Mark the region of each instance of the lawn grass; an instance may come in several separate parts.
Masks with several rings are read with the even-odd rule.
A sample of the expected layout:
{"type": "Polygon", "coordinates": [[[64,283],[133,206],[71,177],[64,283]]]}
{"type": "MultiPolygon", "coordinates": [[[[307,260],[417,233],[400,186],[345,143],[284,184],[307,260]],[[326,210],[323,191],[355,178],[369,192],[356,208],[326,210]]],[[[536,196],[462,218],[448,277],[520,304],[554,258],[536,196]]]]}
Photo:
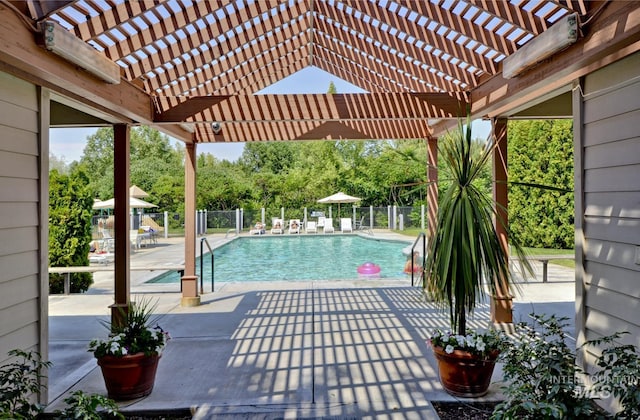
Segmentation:
{"type": "MultiPolygon", "coordinates": [[[[545,248],[525,247],[524,249],[527,255],[535,256],[536,255],[574,255],[574,249],[555,249],[545,248]]],[[[410,228],[403,231],[397,230],[393,231],[399,234],[405,235],[412,238],[416,238],[420,233],[425,231],[418,228],[410,228]]],[[[550,263],[570,268],[575,268],[575,261],[572,259],[559,259],[557,260],[549,260],[550,263]]]]}
{"type": "MultiPolygon", "coordinates": [[[[536,255],[569,255],[573,256],[575,251],[572,249],[557,249],[541,248],[525,247],[525,252],[529,255],[535,256],[536,255]]],[[[575,259],[562,259],[554,260],[552,259],[548,261],[551,263],[570,268],[575,268],[575,259]]]]}

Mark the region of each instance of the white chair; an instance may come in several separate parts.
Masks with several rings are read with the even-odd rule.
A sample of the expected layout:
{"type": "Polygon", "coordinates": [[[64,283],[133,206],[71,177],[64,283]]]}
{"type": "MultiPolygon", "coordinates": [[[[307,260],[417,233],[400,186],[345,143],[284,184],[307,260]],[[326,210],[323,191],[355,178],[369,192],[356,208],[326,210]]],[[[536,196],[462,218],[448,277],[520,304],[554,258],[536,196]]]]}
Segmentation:
{"type": "Polygon", "coordinates": [[[341,232],[343,233],[350,232],[352,233],[353,231],[351,218],[341,218],[340,220],[340,224],[341,232]]]}
{"type": "Polygon", "coordinates": [[[307,222],[305,230],[307,234],[312,233],[317,233],[317,223],[314,221],[307,221],[307,222]]]}
{"type": "Polygon", "coordinates": [[[102,235],[102,240],[101,249],[105,250],[108,252],[113,252],[115,249],[115,243],[114,239],[111,235],[106,229],[102,229],[101,233],[102,235]]]}
{"type": "Polygon", "coordinates": [[[325,218],[324,224],[323,233],[334,233],[333,220],[332,218],[325,218]]]}
{"type": "Polygon", "coordinates": [[[321,217],[318,217],[317,227],[320,228],[324,228],[326,219],[324,216],[319,216],[321,217]]]}
{"type": "Polygon", "coordinates": [[[282,219],[276,219],[278,218],[274,219],[273,220],[271,232],[273,234],[284,234],[283,221],[282,219]]]}
{"type": "Polygon", "coordinates": [[[264,224],[260,222],[257,222],[252,229],[250,229],[249,233],[252,235],[261,235],[266,233],[264,224]]]}
{"type": "Polygon", "coordinates": [[[299,234],[300,232],[300,220],[298,219],[291,219],[289,223],[289,227],[288,232],[290,234],[299,234]]]}

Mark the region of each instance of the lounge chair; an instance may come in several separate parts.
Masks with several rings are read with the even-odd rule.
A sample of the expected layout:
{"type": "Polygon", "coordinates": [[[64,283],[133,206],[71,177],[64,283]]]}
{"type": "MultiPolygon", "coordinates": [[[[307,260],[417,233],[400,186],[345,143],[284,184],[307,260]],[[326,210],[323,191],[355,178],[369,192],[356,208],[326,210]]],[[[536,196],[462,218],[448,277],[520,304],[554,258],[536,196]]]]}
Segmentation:
{"type": "Polygon", "coordinates": [[[341,232],[343,233],[350,232],[352,233],[353,231],[351,218],[341,218],[340,221],[341,232]]]}
{"type": "Polygon", "coordinates": [[[299,234],[300,232],[300,224],[301,224],[299,219],[291,219],[289,223],[288,233],[291,234],[299,234]]]}
{"type": "Polygon", "coordinates": [[[257,222],[252,229],[250,229],[249,233],[252,235],[261,235],[266,233],[265,227],[263,223],[259,222],[257,222]]]}
{"type": "Polygon", "coordinates": [[[89,261],[90,263],[99,264],[109,264],[113,262],[114,262],[114,254],[112,253],[90,253],[89,256],[89,261]]]}
{"type": "Polygon", "coordinates": [[[312,233],[317,233],[317,223],[314,221],[307,221],[307,222],[305,230],[307,234],[312,233]]]}
{"type": "Polygon", "coordinates": [[[324,224],[323,233],[334,233],[333,220],[332,218],[325,218],[324,224]]]}
{"type": "Polygon", "coordinates": [[[273,234],[282,234],[284,233],[283,220],[281,219],[273,219],[272,227],[271,232],[273,234]]]}
{"type": "Polygon", "coordinates": [[[324,228],[326,219],[324,216],[319,216],[321,217],[318,217],[317,227],[320,228],[324,228]]]}

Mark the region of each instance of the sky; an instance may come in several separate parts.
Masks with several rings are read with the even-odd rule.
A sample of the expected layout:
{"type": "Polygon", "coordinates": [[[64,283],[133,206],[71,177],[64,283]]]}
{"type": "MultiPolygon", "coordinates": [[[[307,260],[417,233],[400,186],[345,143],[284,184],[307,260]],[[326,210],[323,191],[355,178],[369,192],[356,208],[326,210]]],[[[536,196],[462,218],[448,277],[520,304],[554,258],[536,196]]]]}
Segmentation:
{"type": "MultiPolygon", "coordinates": [[[[337,93],[362,93],[366,91],[316,67],[308,67],[266,88],[258,93],[273,94],[306,93],[326,93],[332,81],[336,87],[337,93]]],[[[96,132],[98,128],[51,128],[50,133],[50,152],[67,163],[79,160],[83,153],[88,136],[96,132]]],[[[197,145],[197,153],[209,153],[221,160],[236,161],[241,155],[244,147],[244,143],[210,143],[197,145]]],[[[488,137],[491,127],[490,123],[486,121],[474,121],[472,128],[474,132],[474,137],[484,139],[488,137]]],[[[178,141],[170,138],[172,142],[178,141]]]]}

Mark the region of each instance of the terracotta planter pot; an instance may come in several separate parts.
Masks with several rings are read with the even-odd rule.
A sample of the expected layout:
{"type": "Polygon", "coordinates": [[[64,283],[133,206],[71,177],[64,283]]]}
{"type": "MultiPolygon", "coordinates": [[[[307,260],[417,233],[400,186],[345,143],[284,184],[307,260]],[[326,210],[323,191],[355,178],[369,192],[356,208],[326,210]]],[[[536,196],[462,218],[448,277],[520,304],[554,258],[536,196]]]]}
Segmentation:
{"type": "Polygon", "coordinates": [[[483,360],[468,352],[460,350],[455,350],[452,354],[447,354],[442,347],[432,346],[434,353],[438,362],[440,380],[445,390],[452,395],[459,397],[475,398],[485,395],[488,391],[496,360],[500,351],[495,351],[489,355],[488,360],[483,360]]]}
{"type": "Polygon", "coordinates": [[[98,364],[101,368],[109,398],[119,401],[125,400],[129,400],[146,396],[152,392],[158,363],[161,356],[157,354],[156,355],[146,356],[142,353],[137,353],[132,355],[128,355],[121,357],[105,356],[98,359],[98,364]]]}

